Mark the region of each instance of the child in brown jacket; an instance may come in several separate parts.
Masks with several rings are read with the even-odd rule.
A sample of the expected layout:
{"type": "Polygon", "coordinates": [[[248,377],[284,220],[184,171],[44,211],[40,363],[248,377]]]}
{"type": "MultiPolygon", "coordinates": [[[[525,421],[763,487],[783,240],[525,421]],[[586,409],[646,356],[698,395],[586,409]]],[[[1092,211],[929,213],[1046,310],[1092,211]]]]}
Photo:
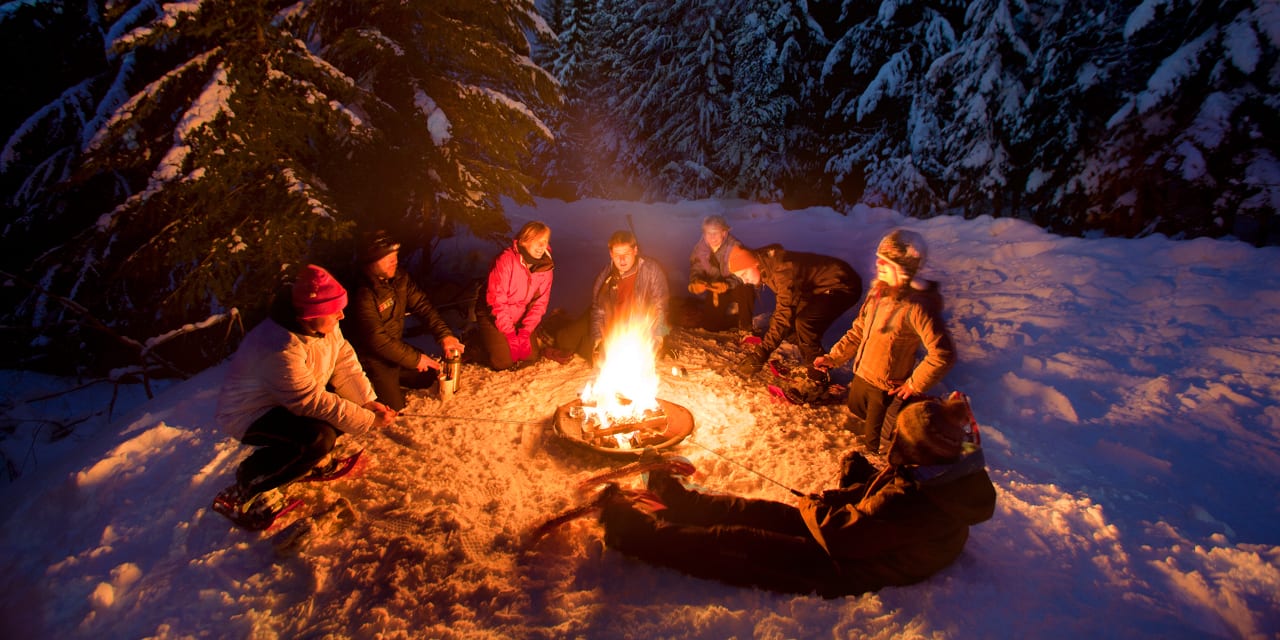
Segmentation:
{"type": "Polygon", "coordinates": [[[852,360],[854,378],[849,387],[846,403],[854,419],[850,426],[871,453],[878,453],[881,445],[891,440],[893,423],[885,420],[890,404],[896,400],[907,402],[919,397],[940,381],[956,361],[955,349],[942,317],[943,301],[936,282],[915,278],[926,257],[927,249],[922,237],[915,232],[899,229],[886,234],[876,250],[876,279],[851,328],[827,353],[814,359],[813,367],[824,371],[852,360]],[[924,357],[917,361],[917,353],[923,346],[924,357]]]}

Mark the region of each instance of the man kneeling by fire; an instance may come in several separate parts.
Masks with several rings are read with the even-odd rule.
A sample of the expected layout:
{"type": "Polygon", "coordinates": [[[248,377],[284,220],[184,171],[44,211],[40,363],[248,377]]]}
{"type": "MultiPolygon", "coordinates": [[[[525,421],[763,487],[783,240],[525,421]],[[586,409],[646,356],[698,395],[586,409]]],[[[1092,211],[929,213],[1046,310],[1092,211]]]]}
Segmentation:
{"type": "Polygon", "coordinates": [[[731,584],[787,592],[837,597],[921,582],[949,565],[961,554],[972,525],[988,520],[994,511],[996,497],[976,434],[965,432],[970,416],[966,398],[955,393],[949,400],[930,399],[907,406],[899,415],[897,432],[888,454],[889,466],[879,472],[857,451],[845,456],[839,488],[802,498],[798,507],[778,502],[695,491],[666,471],[650,472],[647,492],[630,492],[609,484],[600,497],[606,545],[643,561],[731,584]]]}

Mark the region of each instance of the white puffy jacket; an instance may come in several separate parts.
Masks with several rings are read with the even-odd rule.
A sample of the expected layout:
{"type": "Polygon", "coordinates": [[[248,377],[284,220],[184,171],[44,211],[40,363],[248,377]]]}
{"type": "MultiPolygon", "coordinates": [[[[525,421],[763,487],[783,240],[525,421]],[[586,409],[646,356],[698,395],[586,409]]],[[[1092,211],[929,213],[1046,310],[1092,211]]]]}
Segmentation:
{"type": "Polygon", "coordinates": [[[374,424],[375,414],[362,406],[377,398],[356,357],[354,350],[338,328],[326,335],[290,331],[274,319],[267,319],[249,332],[234,355],[218,401],[217,418],[225,433],[241,439],[251,424],[274,407],[281,406],[295,414],[324,420],[345,433],[355,435],[367,432],[374,424]]]}

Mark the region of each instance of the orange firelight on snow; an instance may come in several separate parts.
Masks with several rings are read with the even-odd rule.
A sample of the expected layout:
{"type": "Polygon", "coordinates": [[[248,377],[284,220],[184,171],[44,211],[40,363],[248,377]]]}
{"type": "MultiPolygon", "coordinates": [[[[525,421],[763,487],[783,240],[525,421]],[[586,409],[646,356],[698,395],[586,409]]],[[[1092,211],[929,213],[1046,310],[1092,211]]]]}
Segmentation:
{"type": "MultiPolygon", "coordinates": [[[[656,367],[656,357],[652,335],[653,320],[646,316],[623,321],[614,322],[604,340],[600,370],[594,382],[587,384],[580,396],[585,417],[584,424],[599,429],[634,423],[638,424],[663,414],[657,399],[659,380],[656,367]]],[[[615,437],[621,446],[625,447],[625,441],[630,439],[631,433],[618,433],[615,437]]]]}

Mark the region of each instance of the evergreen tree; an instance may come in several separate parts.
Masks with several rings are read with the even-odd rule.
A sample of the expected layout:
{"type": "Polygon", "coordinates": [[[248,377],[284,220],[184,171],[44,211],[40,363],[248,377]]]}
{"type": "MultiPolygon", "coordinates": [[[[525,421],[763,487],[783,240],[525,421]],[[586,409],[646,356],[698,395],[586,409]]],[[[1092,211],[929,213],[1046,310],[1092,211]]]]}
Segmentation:
{"type": "MultiPolygon", "coordinates": [[[[989,213],[996,216],[1003,214],[1004,200],[1013,183],[1022,182],[1023,154],[1014,148],[1011,133],[1018,130],[1033,80],[1025,74],[1035,53],[1023,33],[1033,31],[1039,19],[1029,4],[1018,0],[976,0],[968,4],[964,19],[964,29],[953,50],[941,55],[929,65],[914,115],[930,124],[912,136],[921,142],[913,146],[913,156],[936,176],[945,190],[945,207],[960,209],[968,214],[989,213]]],[[[912,212],[923,215],[939,212],[935,210],[912,212]]]]}
{"type": "Polygon", "coordinates": [[[786,67],[794,33],[806,27],[800,17],[791,10],[797,4],[782,0],[743,0],[726,13],[726,18],[733,18],[730,51],[733,90],[728,100],[728,122],[715,146],[718,163],[726,174],[725,192],[738,197],[769,200],[781,200],[784,187],[799,171],[787,131],[798,104],[798,98],[786,86],[786,67]]]}
{"type": "Polygon", "coordinates": [[[934,90],[927,75],[937,62],[954,53],[958,42],[954,25],[960,23],[962,3],[907,0],[886,0],[878,5],[846,2],[841,14],[842,34],[833,44],[822,69],[824,86],[832,98],[828,117],[833,123],[833,152],[825,168],[833,177],[842,204],[862,202],[878,206],[893,206],[923,216],[943,210],[948,204],[946,165],[941,164],[937,147],[945,135],[943,129],[947,121],[928,92],[934,90]]]}
{"type": "MultiPolygon", "coordinates": [[[[83,157],[75,159],[75,174],[58,185],[77,205],[69,240],[50,249],[30,273],[43,290],[62,293],[124,333],[148,335],[232,306],[261,309],[277,284],[282,266],[309,260],[342,262],[348,254],[334,248],[358,223],[418,231],[423,244],[458,223],[485,237],[506,232],[499,201],[504,194],[526,202],[535,179],[526,162],[534,140],[550,134],[536,114],[555,99],[554,83],[529,60],[529,39],[544,33],[529,1],[508,0],[443,7],[429,0],[383,3],[368,0],[322,0],[301,4],[285,0],[244,3],[227,0],[166,4],[138,0],[108,3],[101,21],[111,80],[86,87],[103,118],[82,128],[83,157]],[[106,177],[115,189],[106,201],[81,194],[106,177]]],[[[53,330],[68,314],[37,294],[18,313],[37,326],[53,330]]],[[[65,127],[69,110],[44,109],[41,124],[21,128],[5,148],[22,149],[29,137],[45,128],[65,127]]],[[[33,218],[43,199],[29,197],[16,201],[33,218]]]]}
{"type": "Polygon", "coordinates": [[[1219,3],[1143,2],[1129,13],[1122,28],[1127,50],[1126,65],[1118,71],[1118,81],[1129,88],[1122,103],[1105,123],[1105,137],[1091,149],[1065,188],[1063,200],[1087,211],[1087,226],[1126,236],[1157,230],[1172,235],[1218,235],[1231,233],[1255,242],[1273,242],[1277,239],[1276,212],[1280,202],[1280,176],[1276,140],[1280,140],[1280,121],[1275,117],[1280,105],[1280,9],[1270,0],[1228,0],[1219,3]]]}
{"type": "Polygon", "coordinates": [[[647,195],[660,198],[705,197],[722,193],[724,177],[714,162],[714,148],[727,122],[727,102],[732,86],[721,4],[714,0],[640,0],[619,50],[608,63],[621,72],[618,77],[625,90],[608,97],[607,105],[628,128],[620,130],[618,162],[637,168],[647,181],[647,195]]]}

